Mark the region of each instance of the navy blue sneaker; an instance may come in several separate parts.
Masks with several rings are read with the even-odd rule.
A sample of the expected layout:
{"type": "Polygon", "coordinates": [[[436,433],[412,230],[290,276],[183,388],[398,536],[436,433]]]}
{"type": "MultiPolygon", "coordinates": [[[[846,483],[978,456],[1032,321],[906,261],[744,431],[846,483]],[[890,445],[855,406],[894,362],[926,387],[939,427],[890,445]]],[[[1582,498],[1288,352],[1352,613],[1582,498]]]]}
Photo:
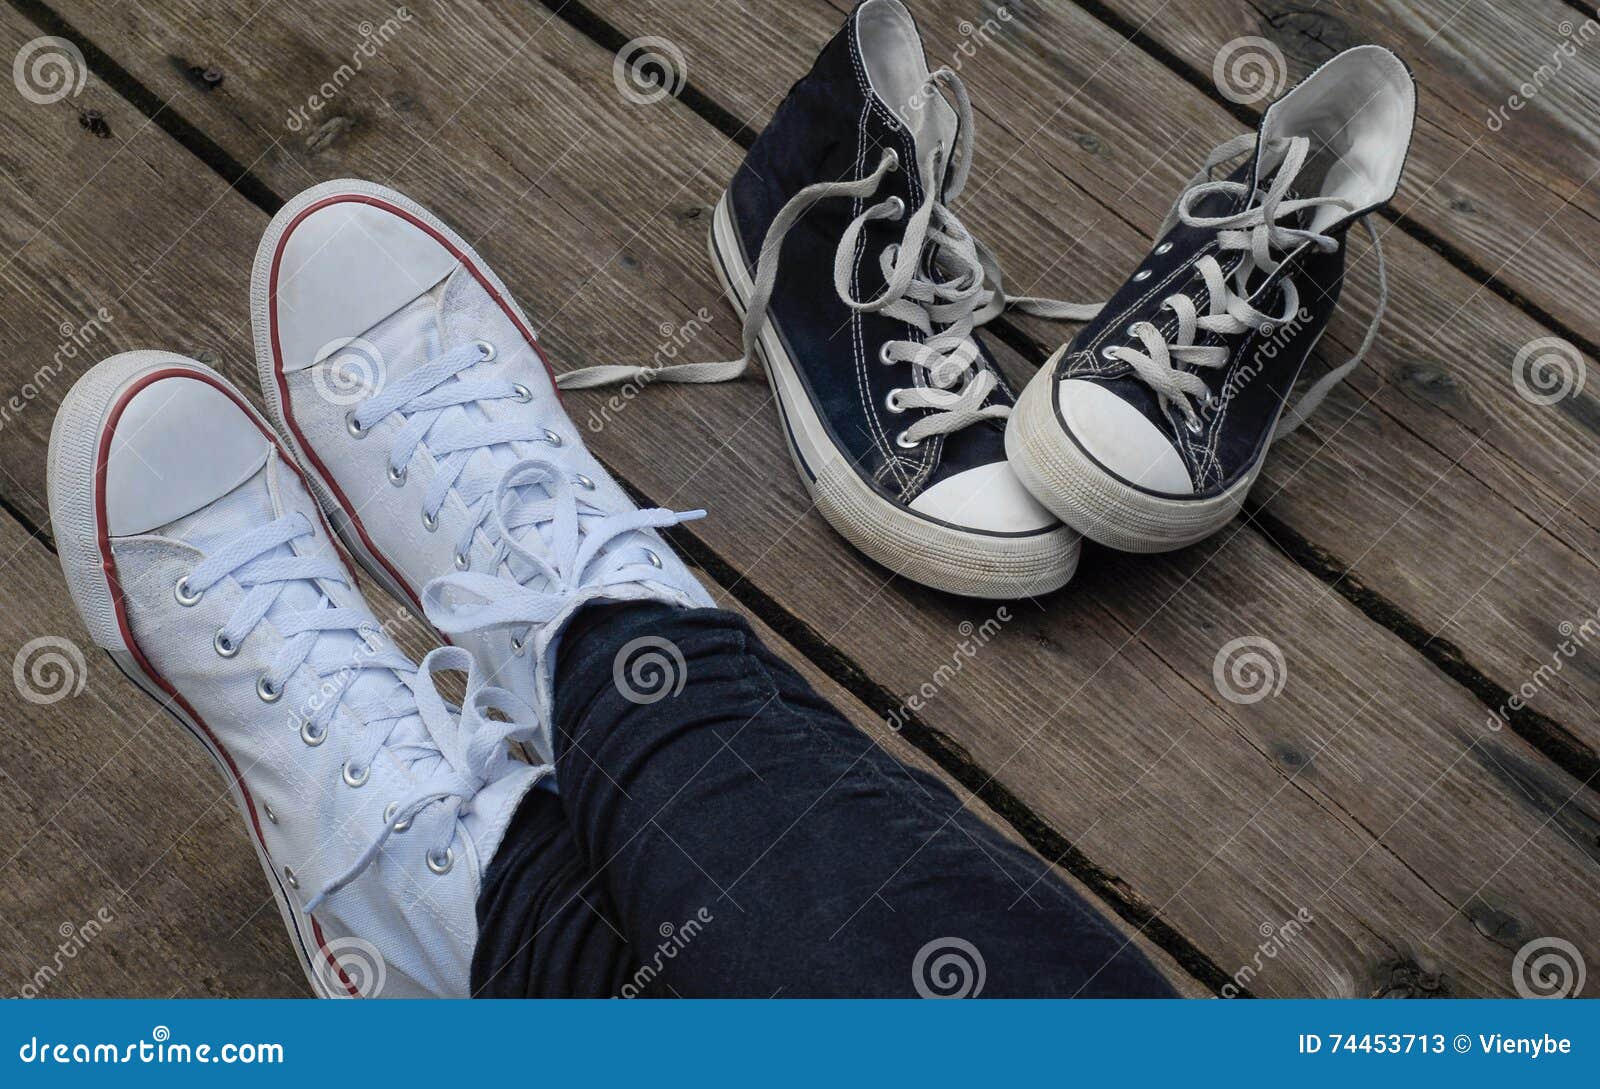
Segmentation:
{"type": "Polygon", "coordinates": [[[1267,110],[1258,131],[1221,145],[1180,197],[1146,260],[1104,310],[1028,384],[1008,425],[1007,449],[1015,470],[1031,492],[1063,521],[1097,542],[1128,551],[1153,552],[1183,547],[1216,532],[1240,510],[1274,440],[1292,431],[1363,358],[1377,331],[1386,293],[1381,248],[1369,222],[1379,286],[1378,306],[1358,354],[1319,379],[1286,413],[1295,383],[1334,310],[1343,284],[1348,229],[1391,200],[1399,184],[1415,117],[1415,87],[1403,62],[1381,47],[1361,46],[1335,56],[1267,110]],[[1211,181],[1213,169],[1248,155],[1248,160],[1226,180],[1211,181]]]}
{"type": "Polygon", "coordinates": [[[974,332],[1006,306],[993,260],[950,210],[970,167],[974,125],[966,93],[952,71],[929,72],[917,28],[900,0],[864,0],[823,50],[811,71],[793,87],[716,207],[711,246],[715,268],[744,323],[746,357],[719,373],[696,372],[691,380],[730,377],[756,352],[763,359],[794,460],[822,515],[863,553],[897,573],[943,591],[1008,599],[1043,594],[1065,585],[1076,568],[1081,541],[1024,488],[1006,461],[1003,430],[1015,398],[974,332]]]}

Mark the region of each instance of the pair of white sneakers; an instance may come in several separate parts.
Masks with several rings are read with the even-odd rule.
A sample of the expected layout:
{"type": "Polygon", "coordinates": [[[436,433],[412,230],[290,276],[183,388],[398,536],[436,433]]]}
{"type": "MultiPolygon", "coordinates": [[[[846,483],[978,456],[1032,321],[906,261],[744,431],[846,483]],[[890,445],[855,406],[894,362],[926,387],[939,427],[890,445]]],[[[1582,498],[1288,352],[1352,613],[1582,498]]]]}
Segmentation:
{"type": "Polygon", "coordinates": [[[708,607],[712,600],[656,532],[694,515],[638,509],[586,449],[563,407],[530,324],[500,281],[461,237],[402,195],[362,181],[334,181],[302,193],[274,218],[258,250],[251,289],[258,372],[271,425],[228,380],[200,363],[165,351],[132,352],[101,361],[73,386],[56,417],[48,455],[51,516],[63,571],[90,635],[133,681],[165,705],[214,758],[241,812],[312,988],[321,996],[467,996],[480,881],[526,791],[555,788],[550,735],[555,644],[567,618],[589,600],[642,600],[708,607]],[[336,536],[363,569],[453,643],[412,664],[365,602],[336,536]],[[444,670],[467,673],[465,705],[447,705],[433,681],[444,670]],[[539,766],[514,758],[512,741],[537,755],[539,766]]]}

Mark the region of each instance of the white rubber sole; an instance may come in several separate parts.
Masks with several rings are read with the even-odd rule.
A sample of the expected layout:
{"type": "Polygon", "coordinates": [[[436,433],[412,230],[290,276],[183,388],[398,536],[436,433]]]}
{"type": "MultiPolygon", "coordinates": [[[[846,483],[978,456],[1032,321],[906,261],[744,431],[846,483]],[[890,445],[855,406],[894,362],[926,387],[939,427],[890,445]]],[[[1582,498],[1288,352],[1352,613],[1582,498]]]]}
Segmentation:
{"type": "MultiPolygon", "coordinates": [[[[110,357],[83,375],[66,395],[52,426],[47,471],[51,520],[61,566],[73,598],[95,644],[105,650],[119,670],[154,699],[205,749],[225,782],[244,823],[308,982],[318,997],[345,997],[331,989],[332,968],[319,968],[324,956],[314,935],[314,922],[292,904],[280,879],[280,871],[253,830],[254,820],[250,805],[225,756],[212,741],[210,732],[167,692],[161,681],[143,668],[121,624],[101,553],[96,471],[101,441],[108,418],[128,387],[144,375],[160,370],[187,369],[231,388],[225,380],[204,365],[166,351],[138,351],[110,357]]],[[[268,433],[267,423],[252,412],[268,433]]]]}
{"type": "MultiPolygon", "coordinates": [[[[769,321],[756,342],[778,409],[792,459],[819,512],[838,533],[871,559],[901,576],[948,593],[990,599],[1011,599],[1044,595],[1065,586],[1076,571],[1082,546],[1077,533],[1065,526],[1029,536],[1005,537],[965,531],[921,517],[885,499],[862,480],[832,442],[776,329],[769,321]]],[[[753,289],[724,194],[715,209],[710,237],[711,264],[742,322],[753,289]]]]}
{"type": "Polygon", "coordinates": [[[1109,474],[1065,432],[1055,412],[1055,362],[1052,358],[1025,387],[1008,422],[1005,438],[1007,455],[1014,471],[1039,502],[1084,536],[1108,547],[1132,553],[1157,553],[1178,549],[1195,543],[1219,531],[1237,515],[1262,468],[1259,460],[1246,477],[1220,495],[1198,499],[1168,498],[1142,491],[1109,474]]]}

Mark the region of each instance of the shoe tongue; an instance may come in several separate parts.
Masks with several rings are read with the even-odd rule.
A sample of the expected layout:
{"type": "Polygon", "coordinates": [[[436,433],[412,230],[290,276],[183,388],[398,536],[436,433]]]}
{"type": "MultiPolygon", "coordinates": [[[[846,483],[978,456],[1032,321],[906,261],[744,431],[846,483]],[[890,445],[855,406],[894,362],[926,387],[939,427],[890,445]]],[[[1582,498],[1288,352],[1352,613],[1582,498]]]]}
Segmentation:
{"type": "Polygon", "coordinates": [[[956,142],[958,118],[939,90],[928,83],[930,73],[921,39],[910,13],[900,4],[879,0],[857,9],[857,37],[861,60],[872,94],[906,127],[915,145],[917,167],[926,186],[942,188],[956,142]],[[934,154],[942,143],[945,159],[938,178],[930,171],[934,154]]]}
{"type": "Polygon", "coordinates": [[[438,295],[444,290],[445,282],[419,296],[363,334],[342,351],[363,351],[376,357],[377,379],[383,383],[390,383],[404,377],[423,365],[439,351],[440,337],[436,315],[438,295]]]}
{"type": "MultiPolygon", "coordinates": [[[[262,469],[225,496],[157,531],[163,535],[187,543],[209,555],[239,536],[242,531],[268,524],[280,517],[272,499],[271,476],[278,464],[277,457],[269,457],[262,469]]],[[[371,661],[366,643],[351,631],[328,631],[319,635],[311,660],[336,666],[349,666],[371,661]]],[[[291,613],[316,609],[323,596],[313,583],[300,581],[285,585],[266,617],[273,622],[291,613]]],[[[348,691],[358,697],[381,700],[403,687],[388,670],[358,669],[348,691]]],[[[295,553],[286,543],[264,554],[262,558],[289,558],[295,553]]],[[[419,718],[414,728],[421,730],[419,718]]]]}

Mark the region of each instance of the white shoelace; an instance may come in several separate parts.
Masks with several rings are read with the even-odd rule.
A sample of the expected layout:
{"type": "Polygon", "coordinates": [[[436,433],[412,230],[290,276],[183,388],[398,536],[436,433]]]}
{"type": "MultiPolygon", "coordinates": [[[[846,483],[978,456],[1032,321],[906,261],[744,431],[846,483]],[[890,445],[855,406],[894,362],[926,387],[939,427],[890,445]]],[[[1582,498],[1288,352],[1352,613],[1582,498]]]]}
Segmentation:
{"type": "MultiPolygon", "coordinates": [[[[1189,183],[1157,233],[1162,238],[1179,221],[1191,227],[1216,230],[1219,252],[1244,254],[1229,276],[1214,255],[1203,256],[1193,266],[1205,283],[1208,311],[1202,315],[1193,299],[1181,292],[1167,297],[1162,304],[1177,316],[1176,336],[1170,341],[1148,320],[1132,327],[1144,350],[1119,345],[1105,350],[1105,357],[1129,363],[1140,380],[1156,393],[1163,404],[1177,404],[1191,429],[1198,429],[1201,419],[1194,402],[1207,409],[1215,403],[1208,387],[1196,373],[1173,366],[1175,362],[1192,367],[1215,368],[1226,366],[1233,354],[1230,346],[1196,344],[1201,332],[1230,337],[1252,331],[1267,334],[1297,320],[1300,308],[1299,293],[1291,277],[1281,279],[1282,313],[1264,313],[1251,302],[1250,281],[1257,274],[1272,275],[1304,244],[1332,253],[1341,243],[1327,234],[1283,225],[1308,209],[1329,206],[1353,212],[1350,202],[1330,197],[1285,200],[1310,152],[1310,141],[1302,136],[1288,139],[1271,148],[1285,153],[1265,193],[1236,182],[1210,180],[1213,168],[1256,149],[1256,134],[1244,134],[1219,146],[1207,159],[1204,167],[1189,183]],[[1193,205],[1214,194],[1258,197],[1248,208],[1236,214],[1212,217],[1193,215],[1193,205]]],[[[1284,414],[1273,436],[1275,442],[1298,428],[1331,390],[1358,366],[1375,340],[1387,301],[1387,279],[1380,239],[1368,220],[1363,218],[1376,254],[1378,289],[1375,311],[1360,347],[1347,361],[1324,375],[1284,414]]]]}
{"type": "Polygon", "coordinates": [[[532,640],[539,628],[561,618],[575,602],[659,578],[662,561],[648,546],[616,547],[617,539],[641,530],[664,528],[705,517],[705,511],[673,512],[661,508],[607,512],[585,501],[558,466],[548,461],[529,459],[512,466],[497,485],[492,506],[492,526],[515,580],[474,572],[453,573],[433,580],[425,587],[422,600],[428,618],[441,632],[452,636],[508,627],[524,629],[514,645],[519,647],[532,640]]]}
{"type": "MultiPolygon", "coordinates": [[[[955,432],[982,420],[1006,418],[1010,410],[1005,404],[986,404],[998,379],[983,362],[973,332],[1009,307],[1046,317],[1079,321],[1090,320],[1100,308],[1005,295],[998,265],[988,250],[960,222],[948,206],[961,194],[970,172],[973,146],[973,115],[968,95],[957,74],[945,67],[929,76],[927,88],[947,87],[958,115],[957,145],[940,198],[948,151],[940,144],[928,165],[925,198],[907,219],[904,202],[895,196],[866,208],[844,231],[835,253],[834,285],[840,301],[855,312],[882,314],[913,326],[925,339],[886,342],[878,359],[885,365],[911,364],[924,380],[890,393],[893,409],[925,409],[928,413],[901,432],[900,441],[909,448],[929,437],[955,432]],[[851,291],[857,248],[867,223],[885,219],[907,222],[903,238],[877,255],[887,285],[875,299],[860,300],[851,291]]],[[[766,322],[785,237],[802,215],[816,203],[831,198],[868,199],[900,164],[895,151],[886,149],[873,173],[857,180],[815,183],[798,192],[775,217],[762,244],[753,291],[742,330],[743,355],[736,360],[655,368],[617,365],[585,368],[562,375],[557,382],[562,388],[583,388],[638,380],[704,384],[735,379],[746,371],[766,322]]]]}
{"type": "Polygon", "coordinates": [[[306,583],[318,591],[317,607],[276,614],[271,623],[285,641],[256,687],[261,700],[276,703],[293,673],[303,665],[315,672],[319,701],[300,725],[301,737],[309,746],[323,743],[340,706],[363,726],[344,769],[346,782],[364,783],[375,760],[384,749],[416,775],[413,791],[391,803],[383,823],[354,862],[306,903],[307,912],[315,911],[327,897],[351,882],[376,860],[391,834],[404,830],[429,806],[441,802],[435,843],[427,855],[430,868],[443,873],[452,865],[455,823],[481,788],[510,764],[507,742],[535,736],[536,724],[532,710],[509,693],[484,685],[469,654],[455,647],[431,652],[419,671],[385,641],[367,611],[336,607],[317,584],[322,581],[349,587],[348,573],[333,556],[268,555],[299,538],[315,536],[315,528],[303,514],[293,513],[238,535],[193,568],[177,585],[178,600],[189,604],[230,576],[246,593],[213,640],[216,653],[231,658],[291,585],[306,583]],[[445,707],[431,675],[443,671],[467,672],[467,704],[458,715],[445,707]],[[350,633],[362,642],[354,653],[341,653],[329,647],[323,637],[332,632],[350,633]],[[356,682],[374,672],[391,681],[380,695],[356,682]],[[485,713],[493,709],[508,721],[490,720],[485,713]]]}
{"type": "MultiPolygon", "coordinates": [[[[346,418],[350,434],[363,438],[369,429],[392,414],[399,414],[405,423],[392,442],[388,472],[392,484],[403,485],[411,457],[424,441],[439,467],[425,494],[421,516],[425,528],[433,530],[452,487],[471,512],[457,543],[455,563],[463,570],[469,566],[474,535],[487,522],[501,475],[492,459],[474,459],[478,451],[513,442],[539,442],[559,448],[564,440],[555,432],[524,419],[493,423],[468,416],[467,407],[497,400],[531,401],[532,393],[494,370],[495,347],[481,340],[442,353],[359,404],[346,418]]],[[[580,488],[593,491],[593,481],[576,474],[572,481],[580,488]]],[[[507,554],[502,547],[490,567],[497,567],[507,554]]],[[[511,528],[521,531],[533,523],[520,523],[511,528]]]]}

